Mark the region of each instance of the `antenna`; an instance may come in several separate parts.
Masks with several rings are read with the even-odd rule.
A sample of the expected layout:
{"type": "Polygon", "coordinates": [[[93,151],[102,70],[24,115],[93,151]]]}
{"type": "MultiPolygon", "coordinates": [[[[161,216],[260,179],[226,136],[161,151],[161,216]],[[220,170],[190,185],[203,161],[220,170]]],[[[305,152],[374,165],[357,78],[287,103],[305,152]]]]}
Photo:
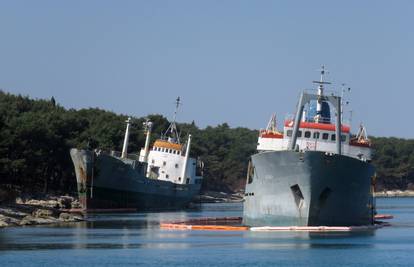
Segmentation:
{"type": "Polygon", "coordinates": [[[175,102],[176,105],[173,117],[173,123],[177,122],[176,121],[176,117],[178,110],[179,106],[181,105],[180,101],[180,97],[178,96],[175,102]]]}
{"type": "Polygon", "coordinates": [[[324,81],[324,75],[329,73],[329,71],[325,70],[325,66],[323,65],[322,64],[321,69],[316,70],[319,71],[320,71],[320,81],[314,81],[312,82],[320,85],[327,84],[332,84],[329,82],[324,81]]]}
{"type": "Polygon", "coordinates": [[[346,102],[344,99],[345,93],[350,92],[351,90],[351,89],[349,86],[346,90],[345,88],[346,84],[344,83],[342,83],[341,86],[342,86],[341,91],[341,118],[343,121],[344,115],[343,117],[344,111],[344,107],[349,104],[349,103],[348,99],[346,102]]]}

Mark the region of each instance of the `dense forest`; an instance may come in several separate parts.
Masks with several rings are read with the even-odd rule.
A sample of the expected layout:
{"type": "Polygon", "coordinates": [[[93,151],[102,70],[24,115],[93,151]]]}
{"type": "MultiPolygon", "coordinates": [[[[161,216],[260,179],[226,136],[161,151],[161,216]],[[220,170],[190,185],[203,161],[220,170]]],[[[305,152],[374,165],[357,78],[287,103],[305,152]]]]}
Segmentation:
{"type": "MultiPolygon", "coordinates": [[[[53,97],[49,100],[34,100],[24,96],[14,95],[0,91],[0,186],[28,194],[61,193],[75,193],[76,187],[73,167],[68,150],[73,147],[84,148],[89,147],[120,151],[124,135],[126,116],[95,108],[77,110],[64,108],[57,103],[53,97]]],[[[248,158],[255,150],[258,132],[247,128],[231,128],[226,123],[213,127],[209,126],[201,129],[193,122],[178,124],[182,136],[193,135],[192,154],[201,158],[205,164],[203,190],[228,191],[235,191],[243,189],[248,158]]],[[[377,168],[377,189],[414,189],[414,140],[371,137],[376,151],[373,161],[377,168]]],[[[129,149],[131,153],[139,151],[144,143],[142,124],[146,118],[133,118],[133,126],[131,132],[129,149]]],[[[152,140],[155,140],[168,127],[169,121],[161,115],[147,115],[154,124],[152,140]]]]}

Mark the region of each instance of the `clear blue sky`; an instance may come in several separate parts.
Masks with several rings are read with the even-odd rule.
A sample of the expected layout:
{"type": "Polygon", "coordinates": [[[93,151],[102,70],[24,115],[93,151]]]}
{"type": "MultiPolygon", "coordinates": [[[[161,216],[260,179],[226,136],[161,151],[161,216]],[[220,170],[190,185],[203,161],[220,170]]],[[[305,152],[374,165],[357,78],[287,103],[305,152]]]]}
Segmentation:
{"type": "Polygon", "coordinates": [[[201,127],[227,122],[232,126],[241,126],[258,129],[265,126],[270,115],[275,111],[280,121],[287,113],[294,113],[299,92],[306,88],[313,88],[311,81],[319,78],[316,70],[324,63],[330,71],[328,78],[337,90],[344,81],[353,90],[349,96],[354,128],[362,121],[367,127],[369,134],[380,136],[414,137],[413,111],[414,57],[414,1],[211,1],[101,1],[32,1],[0,0],[0,88],[8,92],[24,94],[36,98],[49,98],[53,95],[60,104],[68,108],[98,107],[136,116],[143,116],[149,113],[158,113],[171,117],[174,99],[180,94],[184,103],[177,120],[189,122],[193,120],[201,127]]]}

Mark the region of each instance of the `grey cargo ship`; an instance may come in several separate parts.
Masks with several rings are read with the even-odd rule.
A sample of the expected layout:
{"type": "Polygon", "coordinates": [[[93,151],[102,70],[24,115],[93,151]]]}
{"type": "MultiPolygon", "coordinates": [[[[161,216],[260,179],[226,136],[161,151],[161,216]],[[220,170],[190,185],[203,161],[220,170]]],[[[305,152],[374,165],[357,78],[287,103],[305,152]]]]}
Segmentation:
{"type": "Polygon", "coordinates": [[[169,210],[186,208],[189,204],[199,193],[202,180],[202,162],[190,157],[191,134],[185,144],[181,144],[175,121],[180,99],[178,98],[173,120],[166,132],[150,148],[150,139],[152,123],[147,120],[144,124],[146,133],[145,147],[141,149],[139,154],[128,154],[129,131],[132,123],[128,118],[122,153],[113,151],[109,153],[96,150],[71,149],[70,153],[75,169],[79,199],[84,210],[131,209],[139,211],[158,210],[169,210]]]}
{"type": "Polygon", "coordinates": [[[371,159],[371,143],[367,137],[365,128],[361,125],[358,134],[354,136],[350,134],[350,127],[342,123],[342,97],[332,93],[326,94],[323,86],[330,83],[324,81],[325,70],[322,66],[320,81],[313,81],[318,84],[317,94],[305,92],[301,94],[294,119],[285,119],[283,132],[277,131],[275,115],[272,117],[266,129],[261,131],[258,139],[257,154],[252,155],[249,164],[245,195],[243,221],[246,225],[257,226],[356,226],[373,224],[374,208],[373,190],[374,168],[370,163],[371,159]],[[331,122],[331,112],[334,108],[335,112],[335,124],[331,122]]]}

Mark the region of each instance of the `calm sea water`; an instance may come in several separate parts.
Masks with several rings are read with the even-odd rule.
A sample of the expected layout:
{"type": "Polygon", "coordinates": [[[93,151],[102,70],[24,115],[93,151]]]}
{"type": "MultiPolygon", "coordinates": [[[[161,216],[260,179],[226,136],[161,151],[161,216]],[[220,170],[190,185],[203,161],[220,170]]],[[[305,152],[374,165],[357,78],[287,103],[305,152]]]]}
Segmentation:
{"type": "Polygon", "coordinates": [[[160,230],[158,225],[160,221],[210,216],[240,216],[242,212],[242,204],[204,204],[201,211],[158,213],[97,215],[90,217],[88,222],[66,224],[57,226],[41,226],[0,229],[0,266],[108,266],[112,265],[155,266],[210,266],[362,266],[414,266],[414,198],[395,198],[391,199],[377,199],[378,212],[393,214],[392,226],[373,231],[355,234],[323,233],[318,234],[300,233],[279,233],[196,231],[182,231],[160,230]]]}

